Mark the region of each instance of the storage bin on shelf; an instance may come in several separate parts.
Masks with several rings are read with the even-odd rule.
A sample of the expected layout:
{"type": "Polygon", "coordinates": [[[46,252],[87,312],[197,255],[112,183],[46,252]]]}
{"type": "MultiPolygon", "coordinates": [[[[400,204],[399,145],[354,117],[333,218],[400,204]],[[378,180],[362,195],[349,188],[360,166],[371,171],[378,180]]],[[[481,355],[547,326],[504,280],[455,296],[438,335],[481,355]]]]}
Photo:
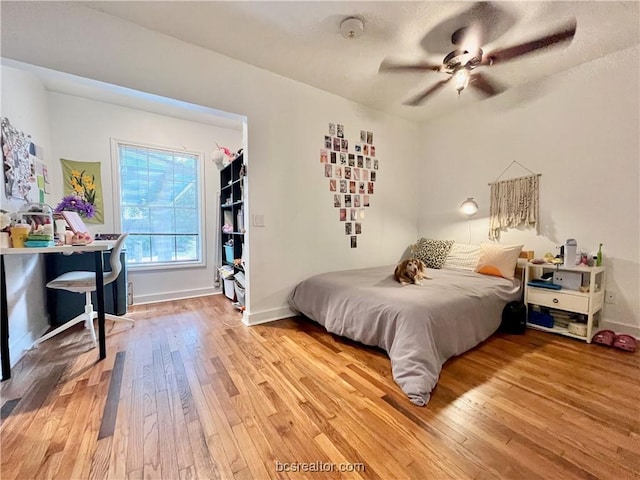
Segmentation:
{"type": "Polygon", "coordinates": [[[585,337],[587,336],[587,327],[586,323],[574,322],[570,322],[567,327],[569,333],[573,334],[574,335],[585,337]]]}
{"type": "Polygon", "coordinates": [[[542,326],[548,328],[554,328],[554,318],[551,314],[540,311],[533,308],[529,308],[528,317],[528,322],[532,324],[542,326]]]}
{"type": "Polygon", "coordinates": [[[225,253],[225,260],[228,262],[232,263],[234,259],[233,246],[234,245],[225,245],[224,249],[225,253]]]}
{"type": "Polygon", "coordinates": [[[229,244],[225,245],[224,244],[225,261],[231,263],[233,263],[234,257],[234,250],[233,245],[227,245],[229,244]]]}

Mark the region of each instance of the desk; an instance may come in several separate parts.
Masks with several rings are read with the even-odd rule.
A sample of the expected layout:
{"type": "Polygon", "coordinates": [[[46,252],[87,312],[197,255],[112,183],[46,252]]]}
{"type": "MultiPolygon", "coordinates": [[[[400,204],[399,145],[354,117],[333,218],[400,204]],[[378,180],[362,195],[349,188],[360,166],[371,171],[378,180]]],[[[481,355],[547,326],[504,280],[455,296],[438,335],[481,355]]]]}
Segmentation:
{"type": "Polygon", "coordinates": [[[9,337],[9,324],[5,266],[4,255],[24,255],[61,253],[65,254],[94,252],[95,263],[98,324],[99,348],[99,359],[106,358],[105,314],[104,295],[103,260],[103,252],[113,249],[115,241],[95,241],[85,246],[63,246],[45,247],[0,249],[1,304],[0,335],[0,353],[2,357],[1,372],[3,381],[9,379],[11,375],[10,366],[9,337]]]}

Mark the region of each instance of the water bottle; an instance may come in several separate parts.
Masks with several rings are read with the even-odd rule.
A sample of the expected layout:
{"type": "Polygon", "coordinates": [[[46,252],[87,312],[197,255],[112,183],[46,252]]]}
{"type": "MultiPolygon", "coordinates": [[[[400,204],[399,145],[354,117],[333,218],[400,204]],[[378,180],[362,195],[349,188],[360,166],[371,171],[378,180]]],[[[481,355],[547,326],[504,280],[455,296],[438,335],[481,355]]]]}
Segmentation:
{"type": "Polygon", "coordinates": [[[599,245],[599,249],[597,253],[596,260],[596,266],[602,266],[602,248],[603,244],[601,242],[599,245]]]}
{"type": "Polygon", "coordinates": [[[564,246],[564,261],[563,266],[567,267],[571,267],[575,266],[576,262],[577,247],[577,243],[575,239],[567,239],[564,246]]]}

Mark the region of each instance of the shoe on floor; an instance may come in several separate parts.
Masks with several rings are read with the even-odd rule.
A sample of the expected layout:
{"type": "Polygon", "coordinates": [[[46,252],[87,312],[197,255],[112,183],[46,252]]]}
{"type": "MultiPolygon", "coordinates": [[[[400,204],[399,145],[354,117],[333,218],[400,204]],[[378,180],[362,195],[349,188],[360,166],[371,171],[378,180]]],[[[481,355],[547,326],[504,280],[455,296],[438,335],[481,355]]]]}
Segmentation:
{"type": "Polygon", "coordinates": [[[633,336],[625,334],[616,335],[612,345],[614,347],[625,351],[632,352],[632,353],[636,351],[638,342],[633,336]]]}
{"type": "Polygon", "coordinates": [[[612,346],[616,337],[615,333],[611,330],[601,330],[594,335],[591,342],[607,346],[612,346]]]}

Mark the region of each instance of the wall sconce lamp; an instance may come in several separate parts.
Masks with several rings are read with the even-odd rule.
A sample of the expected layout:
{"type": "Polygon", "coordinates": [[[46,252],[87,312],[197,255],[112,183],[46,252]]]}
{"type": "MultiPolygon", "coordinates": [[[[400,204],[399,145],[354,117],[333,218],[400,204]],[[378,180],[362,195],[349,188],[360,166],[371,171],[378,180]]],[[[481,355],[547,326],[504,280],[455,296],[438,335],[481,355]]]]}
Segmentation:
{"type": "Polygon", "coordinates": [[[478,204],[474,201],[473,197],[469,197],[460,205],[459,210],[462,213],[470,217],[476,214],[479,209],[478,204]]]}

